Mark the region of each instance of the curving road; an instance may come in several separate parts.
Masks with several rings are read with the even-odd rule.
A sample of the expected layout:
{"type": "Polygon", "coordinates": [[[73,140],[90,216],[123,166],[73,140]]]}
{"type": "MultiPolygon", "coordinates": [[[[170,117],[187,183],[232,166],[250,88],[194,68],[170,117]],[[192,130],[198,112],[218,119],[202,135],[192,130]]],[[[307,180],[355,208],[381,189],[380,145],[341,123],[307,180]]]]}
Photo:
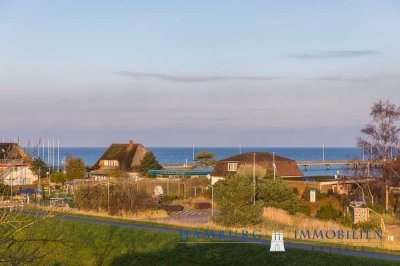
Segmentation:
{"type": "MultiPolygon", "coordinates": [[[[327,252],[338,254],[358,256],[379,259],[383,259],[395,261],[400,261],[400,256],[388,254],[360,251],[349,249],[311,245],[299,243],[295,243],[287,241],[285,241],[285,248],[291,248],[305,250],[311,250],[327,252]]],[[[177,229],[159,226],[147,225],[134,224],[103,220],[97,219],[95,218],[79,217],[64,215],[57,215],[56,217],[60,219],[67,220],[90,223],[97,224],[109,225],[121,227],[153,231],[168,233],[174,233],[178,235],[180,231],[177,229]]],[[[270,241],[268,240],[243,239],[239,237],[231,239],[234,241],[246,242],[266,245],[270,245],[270,241]]]]}

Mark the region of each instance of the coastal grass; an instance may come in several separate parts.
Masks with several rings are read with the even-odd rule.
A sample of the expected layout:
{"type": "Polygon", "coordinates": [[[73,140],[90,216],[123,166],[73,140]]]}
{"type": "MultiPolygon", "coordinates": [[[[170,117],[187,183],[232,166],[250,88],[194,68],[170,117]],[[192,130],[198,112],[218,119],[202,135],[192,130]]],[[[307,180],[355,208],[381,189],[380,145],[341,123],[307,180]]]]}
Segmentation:
{"type": "Polygon", "coordinates": [[[332,254],[323,252],[289,249],[284,253],[274,253],[268,252],[268,246],[256,244],[220,242],[216,243],[212,241],[203,239],[189,243],[180,241],[179,234],[148,231],[109,225],[72,221],[61,221],[54,219],[52,223],[48,223],[39,232],[44,234],[53,227],[62,228],[65,232],[69,232],[68,241],[69,245],[62,245],[55,243],[50,243],[48,255],[30,265],[246,265],[250,264],[259,265],[367,265],[399,265],[396,262],[344,255],[332,254]]]}
{"type": "MultiPolygon", "coordinates": [[[[214,223],[198,224],[194,222],[190,223],[180,223],[177,221],[169,221],[164,219],[148,220],[143,220],[133,219],[126,217],[119,217],[106,215],[102,216],[98,216],[97,213],[62,212],[57,212],[57,214],[75,217],[81,217],[99,220],[131,224],[154,226],[177,229],[192,230],[196,229],[197,231],[202,232],[206,230],[223,230],[227,232],[230,230],[238,230],[240,233],[242,229],[250,232],[256,230],[261,230],[263,239],[271,239],[270,232],[265,231],[265,224],[257,226],[241,227],[236,228],[220,226],[214,223]]],[[[317,246],[333,247],[337,248],[382,253],[391,254],[400,256],[400,250],[396,248],[398,246],[391,247],[395,249],[385,249],[381,244],[373,243],[366,245],[367,243],[356,241],[352,243],[342,242],[333,242],[313,240],[295,239],[291,236],[291,232],[286,228],[288,232],[285,236],[285,240],[295,243],[299,243],[317,246]]],[[[265,214],[269,217],[273,217],[268,226],[275,227],[278,231],[286,226],[284,225],[292,225],[294,222],[292,216],[281,210],[268,209],[265,214]],[[273,216],[268,215],[270,211],[273,216]]],[[[333,224],[333,222],[326,222],[313,219],[307,224],[316,229],[316,223],[321,223],[319,228],[326,228],[321,230],[328,230],[331,228],[336,228],[337,224],[333,224]]],[[[306,227],[309,229],[312,227],[306,227]]]]}

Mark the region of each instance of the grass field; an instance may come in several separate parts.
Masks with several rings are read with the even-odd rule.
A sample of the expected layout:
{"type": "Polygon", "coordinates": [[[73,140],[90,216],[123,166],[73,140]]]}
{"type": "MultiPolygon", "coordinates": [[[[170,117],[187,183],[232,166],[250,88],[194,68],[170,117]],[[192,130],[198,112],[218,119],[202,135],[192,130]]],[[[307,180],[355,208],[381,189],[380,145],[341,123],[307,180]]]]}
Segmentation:
{"type": "Polygon", "coordinates": [[[268,252],[266,246],[254,244],[211,243],[180,243],[178,234],[154,232],[111,226],[68,221],[54,221],[41,230],[44,234],[53,226],[68,232],[70,244],[66,245],[53,244],[49,245],[49,255],[36,263],[36,265],[342,265],[398,265],[398,263],[364,258],[332,254],[314,251],[306,251],[290,249],[286,252],[277,254],[268,252]]]}

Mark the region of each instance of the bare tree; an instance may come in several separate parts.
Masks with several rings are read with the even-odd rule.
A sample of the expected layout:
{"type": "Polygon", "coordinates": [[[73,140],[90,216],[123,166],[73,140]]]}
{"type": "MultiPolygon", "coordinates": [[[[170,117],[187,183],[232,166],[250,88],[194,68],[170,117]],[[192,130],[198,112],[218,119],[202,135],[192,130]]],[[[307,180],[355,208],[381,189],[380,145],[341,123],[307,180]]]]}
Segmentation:
{"type": "MultiPolygon", "coordinates": [[[[371,164],[379,165],[378,169],[367,178],[373,178],[373,186],[377,188],[377,191],[384,191],[385,197],[385,209],[388,210],[388,206],[389,192],[391,184],[395,183],[398,178],[397,174],[394,174],[394,169],[392,165],[394,157],[393,156],[393,150],[396,157],[399,153],[398,151],[400,136],[400,129],[397,124],[400,120],[400,107],[387,101],[379,101],[372,106],[370,114],[371,118],[371,122],[362,129],[363,136],[358,138],[358,146],[362,148],[368,153],[370,154],[371,164]]],[[[371,202],[374,203],[374,196],[369,185],[368,186],[371,202]]]]}
{"type": "MultiPolygon", "coordinates": [[[[0,264],[11,265],[24,265],[28,263],[33,263],[37,264],[57,247],[73,246],[75,243],[68,240],[71,232],[66,232],[63,226],[60,225],[61,221],[55,218],[53,211],[35,210],[32,205],[27,207],[20,201],[13,201],[12,181],[13,179],[10,175],[11,186],[3,185],[0,192],[0,264]]],[[[6,172],[16,166],[15,161],[9,159],[12,146],[10,146],[5,150],[0,151],[2,158],[6,164],[11,164],[4,169],[6,172]]]]}
{"type": "Polygon", "coordinates": [[[358,138],[358,146],[364,149],[368,153],[370,153],[371,157],[376,160],[381,160],[385,161],[391,157],[391,149],[398,147],[400,129],[397,125],[397,123],[400,119],[400,107],[387,101],[386,102],[380,101],[372,106],[370,114],[372,119],[371,123],[365,126],[361,131],[365,136],[358,138]]]}
{"type": "Polygon", "coordinates": [[[52,211],[36,211],[19,208],[14,203],[10,210],[4,203],[0,209],[0,264],[21,265],[34,262],[37,263],[51,254],[55,249],[68,247],[72,248],[76,243],[70,240],[70,232],[67,232],[61,224],[63,222],[55,217],[52,211]]]}

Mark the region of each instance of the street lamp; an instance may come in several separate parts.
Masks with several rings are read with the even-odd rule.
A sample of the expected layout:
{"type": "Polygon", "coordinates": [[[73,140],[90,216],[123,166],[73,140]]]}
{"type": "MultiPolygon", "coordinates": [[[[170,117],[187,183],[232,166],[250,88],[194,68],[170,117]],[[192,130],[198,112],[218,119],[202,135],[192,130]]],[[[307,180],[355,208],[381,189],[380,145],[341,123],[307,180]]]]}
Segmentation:
{"type": "Polygon", "coordinates": [[[214,216],[214,196],[213,189],[213,185],[211,185],[212,196],[211,211],[211,216],[214,216]]]}
{"type": "Polygon", "coordinates": [[[253,153],[253,203],[255,206],[256,202],[256,172],[255,167],[256,155],[257,154],[253,153]]]}
{"type": "Polygon", "coordinates": [[[48,183],[48,195],[50,199],[50,178],[49,171],[46,172],[48,183]]]}

